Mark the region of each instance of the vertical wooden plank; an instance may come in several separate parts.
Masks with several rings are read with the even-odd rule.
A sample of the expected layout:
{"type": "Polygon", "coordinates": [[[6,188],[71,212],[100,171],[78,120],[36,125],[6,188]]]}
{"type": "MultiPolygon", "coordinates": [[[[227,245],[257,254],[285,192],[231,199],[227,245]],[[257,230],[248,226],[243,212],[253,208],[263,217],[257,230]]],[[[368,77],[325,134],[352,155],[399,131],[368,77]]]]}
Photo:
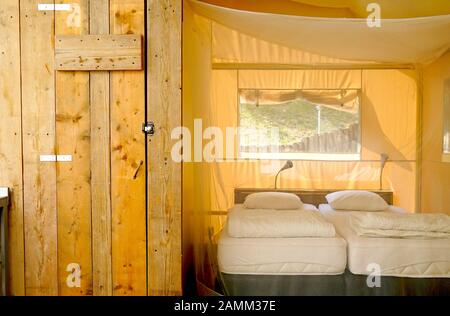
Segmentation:
{"type": "MultiPolygon", "coordinates": [[[[58,162],[57,167],[57,199],[58,221],[58,267],[59,295],[92,295],[91,227],[90,172],[90,130],[89,97],[89,73],[83,72],[65,72],[57,71],[56,76],[56,151],[58,155],[72,155],[72,162],[58,162]],[[81,269],[81,280],[80,287],[69,287],[66,280],[69,274],[67,270],[68,265],[73,263],[78,264],[81,269]]],[[[55,35],[80,35],[89,33],[88,16],[88,0],[58,0],[57,3],[71,4],[72,11],[55,11],[55,35]]]]}
{"type": "Polygon", "coordinates": [[[12,191],[11,206],[9,214],[9,240],[8,251],[11,264],[9,268],[9,295],[25,295],[24,272],[24,264],[23,213],[22,177],[21,114],[21,101],[20,54],[20,40],[19,25],[20,21],[19,8],[19,0],[3,0],[0,9],[0,23],[1,27],[0,38],[0,43],[9,43],[0,47],[0,184],[9,187],[12,191]]]}
{"type": "MultiPolygon", "coordinates": [[[[92,72],[90,76],[91,120],[91,175],[92,221],[93,290],[94,295],[112,295],[112,247],[111,240],[112,228],[111,223],[112,219],[111,208],[111,171],[110,148],[110,76],[108,72],[92,72]]],[[[109,0],[98,0],[94,1],[90,1],[90,34],[109,34],[109,10],[110,12],[109,0]]]]}
{"type": "Polygon", "coordinates": [[[149,139],[148,159],[149,163],[149,186],[148,190],[149,198],[148,206],[149,214],[149,264],[148,268],[149,280],[149,295],[176,295],[181,294],[181,165],[173,162],[171,158],[171,145],[170,134],[172,129],[181,125],[181,32],[182,0],[147,0],[148,8],[148,104],[147,110],[149,119],[155,122],[157,128],[155,136],[149,139]]]}
{"type": "MultiPolygon", "coordinates": [[[[113,229],[112,245],[113,249],[113,275],[114,295],[146,295],[146,257],[145,196],[145,139],[141,129],[142,123],[145,118],[145,71],[121,71],[111,73],[111,142],[112,152],[111,157],[112,189],[113,229]]],[[[111,34],[144,34],[144,0],[111,0],[111,34]]]]}
{"type": "Polygon", "coordinates": [[[40,162],[40,154],[55,154],[55,81],[53,60],[54,52],[54,11],[37,11],[39,0],[26,0],[20,2],[22,63],[23,163],[25,254],[26,295],[58,295],[57,266],[57,224],[56,201],[56,170],[55,163],[49,162],[40,162]]]}

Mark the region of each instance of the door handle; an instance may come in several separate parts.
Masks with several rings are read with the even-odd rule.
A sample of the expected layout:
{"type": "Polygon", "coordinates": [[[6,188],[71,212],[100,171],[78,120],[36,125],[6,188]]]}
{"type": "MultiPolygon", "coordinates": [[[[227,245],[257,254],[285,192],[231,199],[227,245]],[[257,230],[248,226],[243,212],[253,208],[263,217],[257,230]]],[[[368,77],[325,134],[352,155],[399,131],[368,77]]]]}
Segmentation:
{"type": "Polygon", "coordinates": [[[141,167],[142,167],[143,163],[143,161],[141,160],[137,168],[136,169],[135,174],[134,172],[133,180],[134,180],[136,179],[141,167]]]}

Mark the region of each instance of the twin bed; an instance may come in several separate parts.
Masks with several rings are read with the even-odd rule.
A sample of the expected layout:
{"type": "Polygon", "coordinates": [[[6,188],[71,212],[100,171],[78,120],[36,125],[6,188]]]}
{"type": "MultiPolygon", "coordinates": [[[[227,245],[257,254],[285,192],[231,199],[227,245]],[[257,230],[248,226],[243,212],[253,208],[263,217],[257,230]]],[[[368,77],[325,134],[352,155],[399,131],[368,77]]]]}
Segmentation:
{"type": "MultiPolygon", "coordinates": [[[[218,243],[218,263],[225,292],[230,295],[435,295],[450,294],[450,238],[417,238],[365,237],[357,233],[351,223],[352,215],[362,212],[334,210],[326,201],[325,196],[330,192],[290,191],[302,199],[316,204],[304,204],[304,208],[320,213],[327,223],[331,223],[335,230],[335,234],[321,237],[274,237],[266,237],[256,234],[254,238],[238,234],[235,228],[231,237],[229,227],[225,226],[220,235],[218,243]],[[379,273],[381,277],[379,286],[369,286],[367,282],[370,273],[379,273]]],[[[253,191],[237,189],[235,201],[237,203],[231,213],[242,212],[245,208],[242,203],[253,191]]],[[[251,225],[256,217],[247,217],[246,231],[254,232],[256,226],[262,227],[267,231],[268,223],[251,225]]],[[[387,192],[375,192],[391,205],[393,196],[387,192]]],[[[406,211],[390,205],[384,212],[396,214],[406,211]]],[[[235,223],[231,223],[235,227],[242,228],[235,223]]],[[[228,220],[228,226],[232,219],[231,215],[228,220]]]]}
{"type": "MultiPolygon", "coordinates": [[[[346,264],[346,242],[341,236],[327,237],[284,237],[286,238],[273,237],[241,238],[231,237],[228,232],[228,227],[224,227],[219,240],[218,255],[220,269],[223,273],[236,274],[261,274],[294,275],[300,274],[307,275],[327,275],[340,274],[344,272],[346,264]]],[[[233,211],[239,211],[245,207],[241,204],[238,204],[233,211]]],[[[313,205],[305,204],[307,209],[317,210],[313,205]]]]}
{"type": "MultiPolygon", "coordinates": [[[[381,268],[382,275],[387,276],[425,278],[450,278],[450,239],[444,238],[423,239],[419,238],[410,239],[404,238],[393,238],[385,237],[375,238],[359,236],[351,226],[350,221],[350,217],[353,212],[345,212],[333,210],[331,206],[327,204],[320,204],[319,210],[329,222],[333,223],[336,228],[337,233],[345,239],[347,243],[347,267],[350,272],[354,274],[367,274],[367,267],[372,263],[377,263],[381,268]]],[[[389,212],[403,212],[403,210],[391,206],[389,212]]]]}

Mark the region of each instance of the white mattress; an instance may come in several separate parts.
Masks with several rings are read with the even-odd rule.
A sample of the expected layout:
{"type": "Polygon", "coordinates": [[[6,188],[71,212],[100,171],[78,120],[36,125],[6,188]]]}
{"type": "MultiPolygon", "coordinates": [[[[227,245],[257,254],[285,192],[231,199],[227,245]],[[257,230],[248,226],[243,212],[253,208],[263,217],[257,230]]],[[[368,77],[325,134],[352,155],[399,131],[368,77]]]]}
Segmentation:
{"type": "MultiPolygon", "coordinates": [[[[357,235],[350,225],[349,218],[353,211],[337,211],[332,209],[330,205],[326,204],[319,205],[320,212],[331,222],[335,225],[337,233],[343,237],[347,242],[348,269],[355,274],[367,275],[372,272],[367,270],[368,266],[373,263],[379,264],[381,271],[381,275],[390,276],[407,277],[438,278],[450,278],[450,239],[420,239],[386,238],[361,237],[357,235]]],[[[394,207],[390,207],[389,212],[401,212],[401,209],[394,207]]]]}
{"type": "Polygon", "coordinates": [[[344,239],[338,236],[331,238],[253,238],[234,238],[229,236],[225,226],[221,233],[218,243],[218,262],[220,271],[224,273],[237,274],[280,275],[334,275],[341,274],[345,271],[346,263],[346,243],[344,239]]]}

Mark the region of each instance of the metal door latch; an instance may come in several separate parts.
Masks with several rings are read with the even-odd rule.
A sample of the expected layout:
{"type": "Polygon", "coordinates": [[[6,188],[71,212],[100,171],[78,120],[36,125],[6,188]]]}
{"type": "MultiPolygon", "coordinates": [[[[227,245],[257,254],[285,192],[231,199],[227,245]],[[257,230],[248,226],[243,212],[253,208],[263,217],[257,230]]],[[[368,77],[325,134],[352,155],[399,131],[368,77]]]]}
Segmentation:
{"type": "Polygon", "coordinates": [[[147,123],[143,123],[142,130],[143,133],[147,135],[153,136],[155,133],[155,124],[152,122],[145,122],[147,123]]]}

